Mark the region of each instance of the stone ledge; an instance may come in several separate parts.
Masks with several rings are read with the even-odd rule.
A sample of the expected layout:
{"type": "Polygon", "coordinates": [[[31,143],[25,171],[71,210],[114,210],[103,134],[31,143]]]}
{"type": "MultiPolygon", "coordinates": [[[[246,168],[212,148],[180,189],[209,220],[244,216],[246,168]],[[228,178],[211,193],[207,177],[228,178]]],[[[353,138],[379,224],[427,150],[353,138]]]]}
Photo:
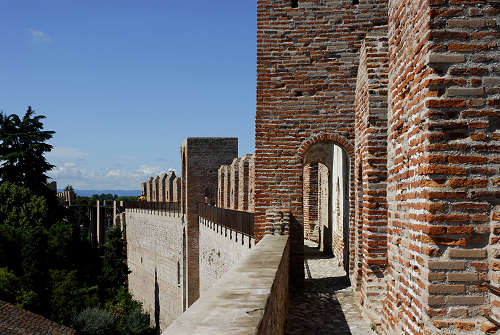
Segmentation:
{"type": "MultiPolygon", "coordinates": [[[[288,281],[284,282],[276,281],[277,278],[283,278],[281,271],[288,271],[289,251],[287,235],[274,236],[266,235],[247,256],[233,269],[224,275],[208,292],[197,301],[169,327],[164,331],[162,335],[199,334],[209,335],[214,334],[222,335],[227,334],[258,334],[266,313],[275,313],[269,309],[278,307],[286,309],[287,301],[272,302],[277,290],[281,289],[288,293],[288,281]]],[[[282,321],[284,326],[284,319],[274,321],[282,321]]],[[[288,278],[287,272],[284,278],[288,278]]]]}

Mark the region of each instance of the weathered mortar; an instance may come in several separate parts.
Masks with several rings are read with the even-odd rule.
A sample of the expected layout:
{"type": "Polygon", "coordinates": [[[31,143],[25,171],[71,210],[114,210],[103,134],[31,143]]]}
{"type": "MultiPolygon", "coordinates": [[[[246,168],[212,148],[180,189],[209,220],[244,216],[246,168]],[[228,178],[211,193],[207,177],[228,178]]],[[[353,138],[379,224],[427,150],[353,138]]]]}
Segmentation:
{"type": "MultiPolygon", "coordinates": [[[[499,95],[500,71],[498,3],[491,1],[439,1],[421,2],[406,0],[390,0],[389,5],[389,88],[387,189],[388,211],[388,258],[390,266],[387,273],[388,288],[383,325],[387,333],[430,334],[446,333],[462,334],[479,332],[481,327],[488,327],[488,322],[480,315],[490,312],[490,297],[479,282],[489,277],[497,287],[500,279],[495,275],[496,263],[493,257],[488,260],[488,242],[496,243],[495,228],[498,223],[498,216],[495,212],[500,192],[499,179],[500,170],[498,120],[500,101],[499,95]]],[[[497,320],[500,316],[494,307],[491,311],[497,320]]],[[[498,305],[498,298],[491,297],[491,303],[498,305]]]]}
{"type": "Polygon", "coordinates": [[[303,189],[304,219],[304,233],[306,238],[317,242],[319,237],[318,234],[318,211],[319,207],[318,200],[318,163],[312,163],[304,166],[303,179],[303,189]]]}
{"type": "Polygon", "coordinates": [[[384,278],[387,265],[387,200],[386,196],[387,164],[387,118],[388,50],[387,27],[379,27],[377,31],[373,31],[367,34],[361,48],[356,90],[355,141],[355,202],[354,206],[355,216],[355,266],[353,276],[355,280],[354,284],[361,292],[361,302],[371,317],[379,325],[381,321],[383,301],[385,297],[385,283],[384,278]]]}

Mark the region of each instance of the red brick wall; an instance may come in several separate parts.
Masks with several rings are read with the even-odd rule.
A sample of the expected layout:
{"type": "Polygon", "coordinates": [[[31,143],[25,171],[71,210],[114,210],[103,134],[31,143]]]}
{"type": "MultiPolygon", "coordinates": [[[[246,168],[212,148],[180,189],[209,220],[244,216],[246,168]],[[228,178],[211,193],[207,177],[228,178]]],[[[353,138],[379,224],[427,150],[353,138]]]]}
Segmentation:
{"type": "MultiPolygon", "coordinates": [[[[389,264],[385,322],[384,326],[396,333],[416,334],[445,332],[454,334],[477,332],[486,320],[481,315],[490,308],[489,296],[479,282],[488,276],[489,263],[487,258],[488,242],[495,243],[496,236],[490,236],[490,230],[498,220],[493,213],[499,197],[498,126],[499,105],[498,88],[500,65],[498,42],[498,4],[483,0],[471,1],[446,0],[434,1],[390,0],[389,5],[389,58],[388,175],[389,229],[388,252],[389,264]]],[[[492,284],[498,285],[498,277],[491,271],[492,284]]]]}
{"type": "Polygon", "coordinates": [[[318,163],[313,163],[308,165],[304,166],[303,183],[303,192],[304,214],[304,230],[305,238],[312,240],[318,240],[313,235],[313,233],[318,223],[318,163]]]}
{"type": "Polygon", "coordinates": [[[387,15],[386,0],[360,0],[360,5],[352,5],[352,1],[299,1],[299,8],[291,8],[289,1],[277,0],[257,0],[257,89],[255,168],[256,172],[255,197],[256,238],[262,238],[266,230],[265,212],[275,207],[289,207],[292,213],[291,244],[292,271],[298,270],[292,281],[303,275],[303,248],[302,177],[303,169],[300,148],[305,149],[315,141],[334,139],[337,144],[352,153],[354,134],[354,95],[357,70],[357,56],[364,34],[375,25],[385,24],[387,15]]]}
{"type": "Polygon", "coordinates": [[[356,225],[355,272],[356,279],[355,286],[361,290],[361,302],[375,322],[379,324],[382,313],[382,301],[385,296],[385,286],[384,277],[387,266],[387,200],[386,196],[387,162],[387,116],[388,50],[387,29],[381,29],[377,32],[370,32],[366,37],[361,48],[356,90],[355,145],[355,169],[356,173],[355,186],[356,191],[355,214],[356,225]]]}

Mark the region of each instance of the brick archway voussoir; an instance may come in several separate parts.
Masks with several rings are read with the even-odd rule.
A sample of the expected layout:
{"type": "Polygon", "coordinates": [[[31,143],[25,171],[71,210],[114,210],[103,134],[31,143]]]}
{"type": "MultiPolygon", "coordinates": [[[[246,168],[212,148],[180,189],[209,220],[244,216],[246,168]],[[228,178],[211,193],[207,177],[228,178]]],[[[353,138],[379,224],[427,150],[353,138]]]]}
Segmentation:
{"type": "Polygon", "coordinates": [[[302,163],[306,152],[308,151],[311,146],[318,143],[331,142],[341,147],[346,150],[350,159],[354,159],[354,150],[353,146],[348,139],[340,135],[332,133],[319,133],[311,136],[302,142],[297,152],[296,159],[298,163],[302,163]]]}

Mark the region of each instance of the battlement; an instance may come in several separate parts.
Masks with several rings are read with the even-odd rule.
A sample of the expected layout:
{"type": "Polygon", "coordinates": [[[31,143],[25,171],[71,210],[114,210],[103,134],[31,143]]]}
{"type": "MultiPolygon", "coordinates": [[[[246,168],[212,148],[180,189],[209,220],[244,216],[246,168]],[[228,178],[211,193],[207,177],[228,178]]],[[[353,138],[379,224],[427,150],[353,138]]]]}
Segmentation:
{"type": "Polygon", "coordinates": [[[154,177],[150,177],[147,181],[141,184],[141,195],[145,197],[146,201],[153,202],[179,202],[180,198],[181,187],[180,186],[182,182],[179,177],[176,176],[174,171],[171,171],[167,174],[164,173],[159,176],[154,177]]]}
{"type": "Polygon", "coordinates": [[[221,165],[218,170],[217,205],[218,207],[236,210],[253,212],[253,203],[255,180],[254,155],[247,154],[240,158],[235,158],[230,165],[221,165]]]}

